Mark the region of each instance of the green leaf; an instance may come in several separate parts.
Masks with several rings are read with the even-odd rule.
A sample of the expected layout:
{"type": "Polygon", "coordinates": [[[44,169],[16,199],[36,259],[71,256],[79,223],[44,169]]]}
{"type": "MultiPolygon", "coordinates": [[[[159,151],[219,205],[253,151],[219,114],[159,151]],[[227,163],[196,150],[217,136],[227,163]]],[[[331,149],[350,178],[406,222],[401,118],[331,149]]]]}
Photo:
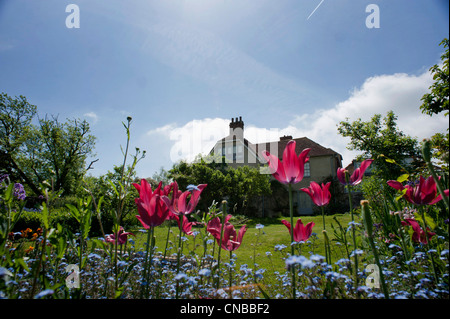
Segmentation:
{"type": "Polygon", "coordinates": [[[68,207],[72,216],[80,223],[81,223],[81,215],[78,209],[74,206],[70,204],[66,204],[66,207],[68,207]]]}
{"type": "Polygon", "coordinates": [[[392,159],[387,158],[384,160],[388,163],[391,163],[396,164],[396,161],[392,159]]]}
{"type": "Polygon", "coordinates": [[[408,180],[409,176],[409,174],[404,174],[400,176],[397,178],[397,181],[401,183],[402,183],[408,180]]]}
{"type": "Polygon", "coordinates": [[[12,201],[13,195],[13,190],[14,184],[11,183],[9,184],[4,196],[5,200],[6,203],[10,203],[12,201]]]}
{"type": "Polygon", "coordinates": [[[45,202],[43,202],[42,216],[43,224],[44,222],[44,226],[47,230],[49,227],[49,215],[48,208],[45,202]]]}
{"type": "Polygon", "coordinates": [[[30,271],[28,267],[28,266],[23,259],[24,258],[16,258],[14,261],[16,265],[20,265],[23,269],[29,272],[30,271]]]}
{"type": "Polygon", "coordinates": [[[269,295],[264,291],[260,284],[258,284],[258,288],[264,297],[264,298],[269,299],[271,299],[269,295]]]}

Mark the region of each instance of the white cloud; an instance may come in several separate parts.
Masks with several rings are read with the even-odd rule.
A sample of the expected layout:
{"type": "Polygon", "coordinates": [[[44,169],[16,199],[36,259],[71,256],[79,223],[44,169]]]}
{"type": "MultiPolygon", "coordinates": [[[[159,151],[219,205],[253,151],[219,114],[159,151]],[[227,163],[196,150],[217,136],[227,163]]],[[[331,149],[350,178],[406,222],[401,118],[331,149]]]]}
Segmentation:
{"type": "Polygon", "coordinates": [[[398,128],[405,133],[420,140],[430,136],[437,132],[444,132],[448,127],[448,119],[442,115],[430,117],[421,113],[420,108],[422,95],[429,91],[429,87],[432,83],[432,77],[428,71],[420,75],[396,74],[375,76],[367,79],[361,87],[353,90],[348,99],[327,110],[319,110],[312,114],[297,116],[290,124],[297,129],[296,134],[309,137],[319,143],[335,150],[342,154],[344,159],[344,164],[349,163],[357,153],[346,149],[349,139],[344,138],[338,133],[337,128],[338,123],[347,119],[354,121],[360,118],[364,121],[368,121],[375,114],[380,114],[384,117],[391,109],[396,115],[398,128]]]}
{"type": "Polygon", "coordinates": [[[149,141],[155,141],[149,143],[154,143],[162,139],[167,142],[163,149],[159,148],[159,152],[164,152],[170,155],[170,159],[172,163],[182,160],[192,161],[199,153],[206,154],[211,150],[217,141],[227,135],[229,131],[228,126],[229,120],[218,118],[208,118],[200,120],[193,120],[181,126],[173,123],[148,131],[146,135],[149,141]]]}
{"type": "Polygon", "coordinates": [[[82,115],[84,116],[92,119],[93,123],[93,124],[97,123],[98,119],[98,115],[94,112],[89,112],[82,115]]]}
{"type": "MultiPolygon", "coordinates": [[[[303,114],[295,116],[285,127],[277,128],[261,128],[247,123],[244,130],[244,137],[253,143],[276,141],[280,136],[291,135],[295,138],[305,136],[326,147],[332,148],[343,156],[343,164],[346,165],[359,153],[345,149],[350,139],[342,137],[337,130],[338,123],[347,119],[354,121],[360,118],[366,122],[375,114],[380,114],[384,117],[392,109],[398,118],[397,123],[400,130],[407,134],[420,140],[430,136],[437,132],[445,132],[448,127],[448,119],[442,115],[432,117],[422,114],[419,108],[421,104],[420,98],[427,92],[432,82],[431,74],[426,72],[420,75],[396,74],[375,76],[367,79],[360,88],[354,89],[347,100],[341,102],[329,109],[322,109],[310,114],[303,114]]],[[[193,160],[199,153],[207,154],[217,141],[229,134],[229,119],[217,118],[206,118],[198,120],[193,120],[181,126],[174,123],[163,126],[147,132],[146,136],[153,140],[158,141],[158,152],[164,152],[170,155],[170,159],[173,163],[181,159],[193,160]]]]}

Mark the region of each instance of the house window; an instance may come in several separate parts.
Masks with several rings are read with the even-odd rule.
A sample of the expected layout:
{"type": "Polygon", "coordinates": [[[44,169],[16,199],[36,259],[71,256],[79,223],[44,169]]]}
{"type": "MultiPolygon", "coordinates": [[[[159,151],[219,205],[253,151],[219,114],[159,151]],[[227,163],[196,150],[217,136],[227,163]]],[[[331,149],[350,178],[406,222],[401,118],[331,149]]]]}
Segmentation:
{"type": "Polygon", "coordinates": [[[306,164],[305,162],[304,169],[304,177],[310,177],[311,175],[310,167],[310,163],[308,161],[306,164]]]}

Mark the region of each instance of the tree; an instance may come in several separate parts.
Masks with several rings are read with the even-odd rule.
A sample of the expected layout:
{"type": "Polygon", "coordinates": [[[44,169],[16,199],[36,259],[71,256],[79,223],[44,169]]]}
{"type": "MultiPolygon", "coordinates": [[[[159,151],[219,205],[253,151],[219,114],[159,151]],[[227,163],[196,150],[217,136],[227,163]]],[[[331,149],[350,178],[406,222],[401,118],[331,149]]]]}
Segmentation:
{"type": "Polygon", "coordinates": [[[185,190],[189,184],[208,184],[207,188],[202,192],[200,201],[198,207],[204,211],[212,204],[213,200],[220,201],[227,198],[230,208],[235,208],[240,214],[248,214],[249,204],[252,198],[265,194],[270,194],[270,179],[269,175],[260,174],[258,168],[243,167],[239,167],[235,169],[219,161],[219,163],[209,161],[207,162],[202,159],[197,159],[195,163],[180,162],[173,165],[172,169],[169,170],[168,175],[171,179],[177,181],[180,190],[185,190]]]}
{"type": "Polygon", "coordinates": [[[46,116],[42,119],[38,119],[38,126],[31,123],[36,114],[36,106],[29,104],[24,96],[14,99],[3,93],[0,97],[0,155],[1,159],[0,170],[7,172],[13,179],[23,181],[36,195],[40,195],[39,184],[46,180],[52,180],[54,190],[64,190],[64,194],[72,194],[78,186],[85,171],[85,163],[87,156],[92,154],[95,141],[95,137],[90,134],[90,128],[88,122],[77,119],[69,119],[62,124],[57,117],[50,117],[46,116]]]}
{"type": "MultiPolygon", "coordinates": [[[[420,100],[424,102],[420,107],[423,113],[433,116],[434,114],[438,114],[445,111],[445,116],[448,116],[449,110],[449,39],[444,39],[440,44],[446,48],[445,52],[441,55],[442,65],[443,66],[435,65],[429,69],[433,75],[434,82],[430,87],[431,92],[425,94],[420,100]]],[[[442,168],[448,172],[449,168],[449,138],[448,127],[446,134],[441,133],[437,133],[431,137],[432,151],[432,156],[442,168]]]]}
{"type": "Polygon", "coordinates": [[[407,163],[407,159],[414,159],[416,164],[421,158],[417,140],[409,136],[398,130],[396,122],[397,118],[393,111],[389,111],[382,122],[380,114],[375,114],[370,121],[364,122],[360,119],[351,123],[345,121],[339,122],[338,131],[342,136],[352,138],[347,149],[360,151],[364,153],[358,157],[358,161],[364,158],[372,158],[374,162],[372,166],[376,174],[386,179],[395,179],[402,174],[402,167],[408,169],[415,168],[407,163]]]}
{"type": "Polygon", "coordinates": [[[39,189],[31,179],[19,166],[17,155],[22,152],[23,146],[31,134],[32,129],[31,122],[36,113],[36,106],[29,103],[25,96],[20,96],[13,99],[3,92],[0,96],[0,170],[9,174],[12,179],[22,181],[30,187],[33,192],[39,193],[39,189]]]}
{"type": "Polygon", "coordinates": [[[441,112],[446,111],[445,115],[447,116],[449,111],[449,39],[445,39],[439,44],[446,48],[445,52],[441,56],[442,66],[437,65],[437,64],[431,67],[430,70],[433,75],[434,83],[430,87],[431,92],[424,95],[420,100],[424,102],[420,107],[423,113],[430,115],[437,114],[441,112]]]}

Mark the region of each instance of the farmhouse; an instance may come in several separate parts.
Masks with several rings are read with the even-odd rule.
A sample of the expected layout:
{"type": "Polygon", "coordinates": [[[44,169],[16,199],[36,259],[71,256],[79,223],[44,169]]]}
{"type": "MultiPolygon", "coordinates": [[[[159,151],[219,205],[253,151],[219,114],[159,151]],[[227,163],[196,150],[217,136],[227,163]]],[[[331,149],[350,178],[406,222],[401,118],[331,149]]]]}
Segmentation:
{"type": "MultiPolygon", "coordinates": [[[[313,204],[308,195],[299,189],[309,186],[311,181],[320,183],[327,179],[332,181],[337,179],[337,168],[342,167],[342,156],[338,153],[331,149],[323,146],[306,137],[294,138],[291,136],[282,136],[276,141],[271,141],[254,144],[244,138],[244,123],[241,117],[231,119],[229,126],[229,135],[216,142],[209,155],[220,156],[230,167],[247,166],[258,168],[262,174],[268,174],[267,163],[262,154],[265,149],[272,154],[276,155],[282,160],[283,151],[290,140],[296,140],[296,153],[299,154],[303,150],[307,148],[311,149],[309,155],[310,159],[305,165],[305,172],[303,180],[299,183],[293,186],[294,194],[294,209],[297,215],[309,215],[313,213],[313,204]]],[[[256,204],[261,215],[266,216],[270,216],[285,212],[288,208],[287,201],[287,191],[284,186],[277,182],[272,182],[273,195],[268,198],[261,197],[256,204]]]]}

